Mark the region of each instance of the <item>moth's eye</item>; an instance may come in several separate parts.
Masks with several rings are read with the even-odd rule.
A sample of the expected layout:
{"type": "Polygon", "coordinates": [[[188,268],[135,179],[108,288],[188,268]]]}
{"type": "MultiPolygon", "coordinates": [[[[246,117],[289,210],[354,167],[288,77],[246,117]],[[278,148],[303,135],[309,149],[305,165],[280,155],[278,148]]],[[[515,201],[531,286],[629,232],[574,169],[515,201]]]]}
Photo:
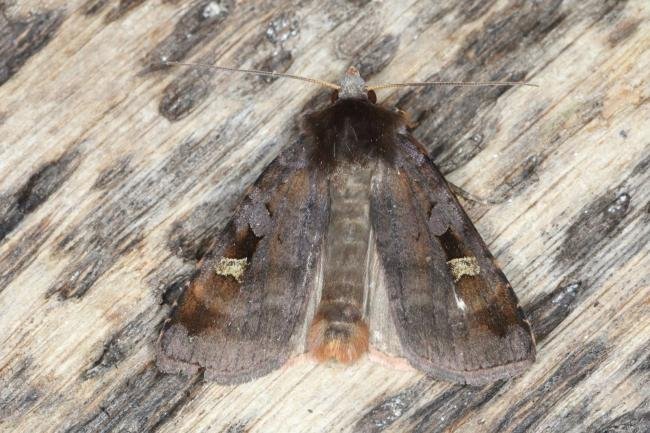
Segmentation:
{"type": "Polygon", "coordinates": [[[337,101],[339,96],[339,94],[338,90],[334,90],[331,95],[331,102],[333,103],[337,101]]]}
{"type": "Polygon", "coordinates": [[[368,100],[373,104],[377,102],[377,98],[376,94],[374,90],[369,90],[367,93],[368,100]]]}

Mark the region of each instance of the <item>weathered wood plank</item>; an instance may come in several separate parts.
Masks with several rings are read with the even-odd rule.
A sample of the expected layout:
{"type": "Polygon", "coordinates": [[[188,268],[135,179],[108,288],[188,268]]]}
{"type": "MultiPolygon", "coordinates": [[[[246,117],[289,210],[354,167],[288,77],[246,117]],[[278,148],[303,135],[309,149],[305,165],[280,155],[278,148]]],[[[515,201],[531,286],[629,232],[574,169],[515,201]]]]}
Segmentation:
{"type": "Polygon", "coordinates": [[[477,432],[608,431],[642,432],[649,431],[650,257],[650,105],[650,5],[647,1],[551,0],[542,3],[513,0],[429,2],[309,1],[262,2],[153,0],[26,1],[1,3],[0,26],[0,431],[22,432],[223,431],[477,432]],[[303,362],[244,385],[227,387],[158,373],[153,364],[153,344],[170,307],[209,241],[224,225],[243,192],[277,153],[296,137],[299,114],[328,100],[326,92],[295,82],[219,74],[201,68],[173,69],[160,67],[161,58],[288,71],[333,81],[352,63],[372,82],[442,79],[463,80],[525,78],[537,82],[541,88],[421,88],[382,92],[379,99],[408,111],[416,125],[415,132],[454,183],[497,204],[467,203],[468,211],[504,269],[531,319],[538,341],[538,361],[520,378],[483,387],[461,387],[365,361],[349,368],[303,362]]]}

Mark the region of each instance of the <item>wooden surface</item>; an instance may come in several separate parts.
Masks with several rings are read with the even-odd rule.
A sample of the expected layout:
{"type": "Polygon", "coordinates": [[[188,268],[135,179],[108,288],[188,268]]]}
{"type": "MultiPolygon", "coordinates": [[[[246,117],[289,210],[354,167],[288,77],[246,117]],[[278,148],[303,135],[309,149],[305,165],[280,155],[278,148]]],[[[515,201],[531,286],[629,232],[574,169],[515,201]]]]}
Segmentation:
{"type": "Polygon", "coordinates": [[[650,428],[650,256],[650,49],[650,4],[647,0],[499,1],[308,1],[260,2],[157,0],[5,1],[0,20],[0,430],[10,432],[484,432],[647,432],[650,428]],[[380,92],[379,99],[408,111],[416,125],[414,132],[454,183],[497,204],[463,202],[510,280],[531,319],[538,342],[538,361],[522,377],[482,387],[461,387],[365,361],[351,368],[302,362],[242,386],[224,386],[158,373],[153,363],[153,345],[168,311],[210,238],[224,226],[243,192],[275,155],[295,138],[299,114],[328,100],[326,92],[300,82],[215,73],[201,69],[163,69],[158,62],[161,58],[280,70],[334,81],[353,63],[372,82],[527,78],[541,88],[427,88],[380,92]]]}

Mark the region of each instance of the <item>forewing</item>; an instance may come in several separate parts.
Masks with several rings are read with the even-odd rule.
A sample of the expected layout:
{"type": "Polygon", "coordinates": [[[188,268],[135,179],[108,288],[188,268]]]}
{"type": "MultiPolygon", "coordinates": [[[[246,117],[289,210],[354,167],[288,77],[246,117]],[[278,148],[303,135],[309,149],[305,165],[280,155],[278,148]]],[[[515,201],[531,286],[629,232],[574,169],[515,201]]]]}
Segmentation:
{"type": "Polygon", "coordinates": [[[200,265],[199,273],[188,285],[159,339],[157,364],[163,372],[191,374],[204,367],[204,378],[224,383],[238,383],[266,374],[282,365],[290,355],[298,333],[303,325],[307,302],[313,287],[323,228],[326,224],[328,206],[326,182],[321,172],[310,168],[303,148],[299,144],[288,149],[270,165],[251,188],[238,208],[233,219],[226,227],[200,265]]]}
{"type": "Polygon", "coordinates": [[[384,272],[389,304],[403,354],[413,366],[433,376],[462,383],[479,384],[517,375],[535,359],[535,347],[533,337],[510,285],[492,257],[485,244],[437,169],[426,155],[421,146],[408,136],[399,136],[393,162],[384,164],[373,182],[371,205],[371,218],[377,249],[384,272]]]}

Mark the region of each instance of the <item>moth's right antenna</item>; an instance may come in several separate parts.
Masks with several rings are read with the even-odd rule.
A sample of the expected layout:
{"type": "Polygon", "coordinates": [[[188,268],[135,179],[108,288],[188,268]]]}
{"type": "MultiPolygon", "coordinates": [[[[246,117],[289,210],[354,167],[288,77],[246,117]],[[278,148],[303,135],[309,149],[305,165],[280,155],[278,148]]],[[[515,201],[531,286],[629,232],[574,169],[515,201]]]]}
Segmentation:
{"type": "Polygon", "coordinates": [[[307,82],[336,90],[341,89],[338,85],[321,80],[290,74],[271,71],[267,71],[248,69],[243,69],[220,66],[202,63],[188,63],[172,61],[164,61],[163,64],[168,65],[197,66],[224,71],[245,73],[262,76],[279,77],[289,78],[307,82]]]}
{"type": "Polygon", "coordinates": [[[512,86],[521,85],[535,87],[540,87],[536,84],[523,81],[486,81],[474,82],[452,81],[428,81],[424,82],[394,83],[383,84],[368,86],[367,90],[375,90],[388,88],[409,87],[415,86],[419,87],[430,86],[463,86],[467,87],[490,86],[512,86]]]}

